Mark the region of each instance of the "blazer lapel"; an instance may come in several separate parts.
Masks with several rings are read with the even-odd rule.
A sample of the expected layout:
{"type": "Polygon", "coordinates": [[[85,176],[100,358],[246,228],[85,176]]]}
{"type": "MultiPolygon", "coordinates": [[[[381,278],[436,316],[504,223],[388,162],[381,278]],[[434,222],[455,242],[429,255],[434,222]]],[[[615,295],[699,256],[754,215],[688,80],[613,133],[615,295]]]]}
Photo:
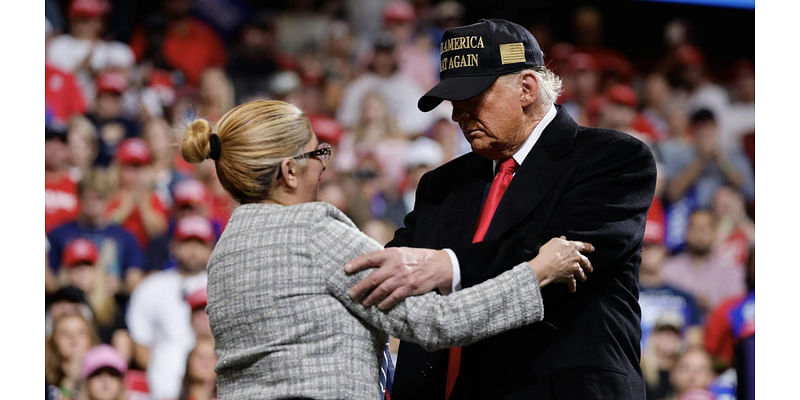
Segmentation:
{"type": "Polygon", "coordinates": [[[577,132],[578,126],[561,106],[557,106],[557,115],[546,128],[516,173],[505,193],[496,211],[486,236],[487,240],[501,237],[517,223],[534,210],[556,180],[563,155],[569,150],[577,132]]]}

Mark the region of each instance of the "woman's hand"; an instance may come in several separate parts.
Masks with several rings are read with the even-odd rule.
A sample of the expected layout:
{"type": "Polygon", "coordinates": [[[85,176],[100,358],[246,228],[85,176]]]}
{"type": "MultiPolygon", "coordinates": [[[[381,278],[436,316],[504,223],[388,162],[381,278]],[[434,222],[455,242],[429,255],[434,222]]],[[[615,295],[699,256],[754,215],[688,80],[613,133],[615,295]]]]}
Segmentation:
{"type": "Polygon", "coordinates": [[[593,268],[588,258],[581,253],[588,253],[594,251],[594,246],[589,243],[577,241],[569,241],[563,235],[559,238],[553,238],[540,248],[538,255],[529,262],[537,277],[541,288],[553,282],[559,282],[568,284],[570,292],[575,292],[577,288],[577,280],[585,281],[587,273],[593,272],[593,268]]]}

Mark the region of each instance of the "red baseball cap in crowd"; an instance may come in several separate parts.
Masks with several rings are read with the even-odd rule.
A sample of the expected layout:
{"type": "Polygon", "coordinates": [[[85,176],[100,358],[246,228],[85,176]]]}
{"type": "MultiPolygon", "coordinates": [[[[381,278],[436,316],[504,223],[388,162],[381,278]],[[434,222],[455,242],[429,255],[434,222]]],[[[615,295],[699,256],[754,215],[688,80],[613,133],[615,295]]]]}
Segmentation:
{"type": "Polygon", "coordinates": [[[322,115],[307,115],[311,124],[312,129],[320,141],[336,145],[338,144],[343,133],[343,129],[340,123],[332,118],[322,115]]]}
{"type": "Polygon", "coordinates": [[[656,207],[651,206],[647,216],[645,231],[643,240],[645,244],[655,244],[664,245],[664,229],[665,231],[663,214],[658,213],[656,207]]]}
{"type": "Polygon", "coordinates": [[[180,219],[177,223],[175,233],[175,239],[179,241],[183,241],[191,239],[198,239],[208,244],[214,243],[215,238],[214,231],[211,222],[206,218],[199,216],[189,216],[180,219]]]}
{"type": "Polygon", "coordinates": [[[702,51],[698,48],[692,45],[684,45],[675,50],[675,54],[677,61],[682,65],[687,67],[694,66],[700,66],[704,64],[705,57],[702,51]]]}
{"type": "Polygon", "coordinates": [[[384,21],[390,22],[407,22],[415,19],[415,11],[412,5],[406,1],[398,0],[400,1],[392,1],[384,7],[382,14],[384,21]]]}
{"type": "Polygon", "coordinates": [[[201,288],[190,293],[186,296],[186,300],[189,304],[192,311],[194,311],[205,308],[207,304],[207,293],[206,288],[201,288]]]}
{"type": "Polygon", "coordinates": [[[95,244],[91,241],[85,238],[77,238],[68,243],[63,253],[62,260],[63,265],[70,268],[78,265],[87,264],[95,264],[99,257],[99,253],[95,244]]]}
{"type": "Polygon", "coordinates": [[[121,355],[112,347],[106,344],[102,344],[87,351],[84,356],[81,370],[81,374],[84,379],[89,377],[101,368],[111,368],[115,370],[122,376],[127,370],[127,364],[121,355]]]}
{"type": "Polygon", "coordinates": [[[70,5],[69,12],[70,17],[95,17],[104,15],[111,10],[110,4],[105,0],[73,0],[70,5]]]}
{"type": "Polygon", "coordinates": [[[185,179],[176,184],[173,190],[173,199],[176,206],[199,206],[208,202],[209,200],[208,190],[204,184],[194,179],[185,179]]]}
{"type": "Polygon", "coordinates": [[[97,89],[97,93],[111,93],[122,94],[128,87],[128,78],[122,71],[103,71],[98,77],[96,83],[97,89]]]}
{"type": "Polygon", "coordinates": [[[607,99],[612,103],[619,104],[635,108],[638,106],[638,98],[636,93],[632,87],[622,84],[615,84],[609,88],[606,94],[607,99]]]}
{"type": "Polygon", "coordinates": [[[573,73],[581,71],[597,71],[597,64],[594,59],[590,54],[579,52],[577,52],[570,55],[567,60],[567,68],[570,73],[573,73]]]}
{"type": "Polygon", "coordinates": [[[145,141],[139,138],[129,138],[122,141],[117,148],[116,157],[119,163],[126,165],[137,164],[148,164],[151,159],[151,153],[145,141]]]}

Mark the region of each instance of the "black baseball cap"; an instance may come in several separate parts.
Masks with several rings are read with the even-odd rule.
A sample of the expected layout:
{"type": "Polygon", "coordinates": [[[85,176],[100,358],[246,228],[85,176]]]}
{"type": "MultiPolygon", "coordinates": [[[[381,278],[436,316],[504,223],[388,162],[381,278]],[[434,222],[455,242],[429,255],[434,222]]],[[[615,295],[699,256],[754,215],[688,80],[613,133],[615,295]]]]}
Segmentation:
{"type": "Polygon", "coordinates": [[[446,29],[440,47],[440,82],[418,100],[418,108],[426,112],[432,110],[443,100],[466,100],[486,90],[499,76],[528,68],[544,66],[543,53],[533,35],[525,28],[515,23],[501,19],[482,19],[474,24],[446,29]]]}

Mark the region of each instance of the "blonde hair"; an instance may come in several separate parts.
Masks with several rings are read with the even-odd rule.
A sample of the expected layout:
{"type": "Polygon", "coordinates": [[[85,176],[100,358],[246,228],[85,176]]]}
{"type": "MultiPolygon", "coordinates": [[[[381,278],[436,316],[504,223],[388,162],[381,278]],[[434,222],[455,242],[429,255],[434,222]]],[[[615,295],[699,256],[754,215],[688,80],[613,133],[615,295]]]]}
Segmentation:
{"type": "MultiPolygon", "coordinates": [[[[239,203],[259,202],[269,197],[272,189],[272,182],[277,173],[281,160],[287,157],[299,155],[304,145],[312,139],[312,130],[308,118],[296,106],[280,101],[255,100],[235,107],[224,114],[217,124],[217,133],[220,143],[219,159],[215,162],[217,174],[222,185],[239,203]]],[[[186,161],[192,163],[199,163],[210,157],[212,126],[206,119],[196,119],[186,128],[181,146],[181,154],[186,161]]]]}
{"type": "Polygon", "coordinates": [[[96,329],[92,322],[80,313],[70,313],[59,317],[53,321],[53,327],[51,335],[46,340],[45,356],[46,360],[45,366],[46,380],[51,384],[57,386],[61,386],[63,379],[67,376],[61,365],[65,360],[59,352],[56,343],[55,337],[58,332],[58,327],[66,320],[72,318],[78,318],[84,325],[89,336],[90,348],[98,344],[99,340],[96,329]]]}

